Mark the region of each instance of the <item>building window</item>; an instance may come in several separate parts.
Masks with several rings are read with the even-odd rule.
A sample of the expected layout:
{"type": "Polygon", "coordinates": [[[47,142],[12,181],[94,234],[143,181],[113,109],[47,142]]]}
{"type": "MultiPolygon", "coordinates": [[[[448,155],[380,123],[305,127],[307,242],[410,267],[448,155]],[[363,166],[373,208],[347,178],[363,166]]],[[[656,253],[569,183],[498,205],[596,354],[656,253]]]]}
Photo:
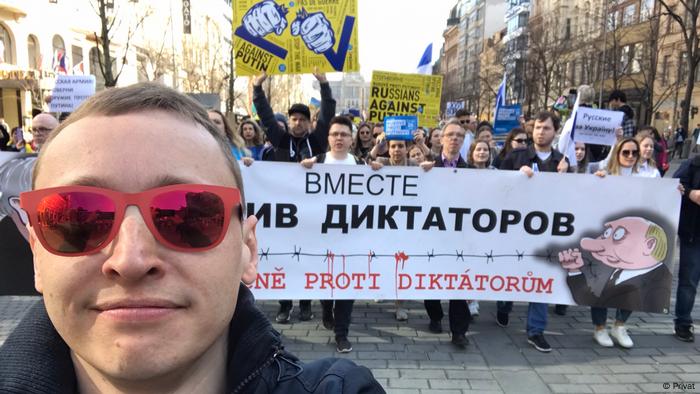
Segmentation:
{"type": "Polygon", "coordinates": [[[655,1],[653,0],[642,0],[641,2],[640,13],[640,21],[644,21],[648,19],[653,15],[654,11],[655,1]]]}
{"type": "Polygon", "coordinates": [[[678,77],[678,83],[680,84],[684,84],[687,80],[687,74],[688,70],[687,63],[687,52],[681,52],[679,59],[678,71],[679,73],[677,79],[678,77]]]}
{"type": "Polygon", "coordinates": [[[54,72],[59,72],[66,73],[67,71],[66,67],[67,63],[66,58],[65,44],[62,38],[58,35],[54,35],[52,42],[53,48],[53,52],[52,67],[54,72]]]}
{"type": "Polygon", "coordinates": [[[624,8],[624,10],[622,18],[622,22],[623,26],[625,26],[633,24],[636,22],[636,4],[633,3],[624,8]]]}
{"type": "Polygon", "coordinates": [[[628,74],[630,70],[629,70],[631,46],[625,46],[620,49],[620,70],[622,74],[628,74]]]}
{"type": "Polygon", "coordinates": [[[644,49],[644,43],[636,43],[633,47],[633,55],[632,53],[633,59],[631,65],[631,73],[637,73],[641,72],[641,62],[643,61],[644,49]]]}
{"type": "Polygon", "coordinates": [[[12,38],[8,29],[4,25],[0,24],[0,63],[5,63],[14,64],[14,60],[12,56],[13,52],[12,50],[13,46],[12,38]]]}
{"type": "Polygon", "coordinates": [[[39,43],[36,37],[32,35],[29,35],[27,40],[28,60],[28,64],[29,68],[37,70],[41,69],[40,58],[40,48],[39,43]]]}
{"type": "Polygon", "coordinates": [[[72,46],[71,50],[72,56],[72,73],[78,75],[84,75],[83,52],[82,47],[72,46]]]}
{"type": "Polygon", "coordinates": [[[668,82],[670,60],[671,56],[670,55],[666,55],[663,59],[661,71],[661,85],[664,86],[668,85],[669,81],[668,82]]]}

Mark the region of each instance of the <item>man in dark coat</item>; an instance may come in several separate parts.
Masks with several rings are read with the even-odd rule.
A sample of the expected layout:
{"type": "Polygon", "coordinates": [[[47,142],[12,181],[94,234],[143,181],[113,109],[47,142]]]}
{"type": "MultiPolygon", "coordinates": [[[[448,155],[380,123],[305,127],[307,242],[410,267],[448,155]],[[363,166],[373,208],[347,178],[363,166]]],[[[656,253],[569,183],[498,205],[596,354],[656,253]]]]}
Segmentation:
{"type": "Polygon", "coordinates": [[[145,83],[102,91],[89,99],[50,135],[34,168],[33,190],[20,195],[20,204],[29,217],[29,241],[34,257],[35,287],[44,297],[24,318],[0,349],[0,393],[142,392],[233,393],[384,392],[366,368],[330,359],[304,365],[282,350],[278,335],[255,305],[248,286],[257,278],[256,217],[242,215],[245,205],[241,173],[225,138],[221,136],[203,108],[187,96],[157,84],[145,83]],[[173,222],[193,222],[201,232],[193,245],[174,231],[173,222]],[[82,239],[70,240],[64,230],[76,237],[85,233],[82,239]]]}
{"type": "Polygon", "coordinates": [[[583,238],[580,243],[581,249],[576,248],[563,251],[559,254],[559,260],[563,267],[569,271],[567,282],[574,299],[578,304],[599,307],[615,307],[623,309],[653,312],[664,312],[668,311],[672,278],[670,271],[663,261],[666,257],[668,246],[667,238],[662,228],[656,224],[641,217],[625,217],[605,223],[605,230],[596,238],[583,238]],[[590,253],[592,259],[584,258],[582,252],[590,253]]]}
{"type": "MultiPolygon", "coordinates": [[[[309,107],[300,103],[293,104],[288,111],[288,128],[281,127],[265,95],[262,85],[267,78],[267,74],[263,73],[254,79],[253,101],[267,136],[272,145],[272,149],[266,158],[271,156],[273,161],[290,162],[299,162],[327,151],[327,143],[330,121],[335,115],[336,103],[332,96],[331,90],[325,74],[314,74],[320,84],[321,94],[321,104],[320,113],[314,130],[311,129],[311,113],[309,107]]],[[[292,300],[280,300],[280,307],[276,319],[277,323],[289,323],[293,309],[292,300]]],[[[310,300],[299,300],[300,311],[299,318],[303,321],[307,321],[313,318],[310,300]]]]}

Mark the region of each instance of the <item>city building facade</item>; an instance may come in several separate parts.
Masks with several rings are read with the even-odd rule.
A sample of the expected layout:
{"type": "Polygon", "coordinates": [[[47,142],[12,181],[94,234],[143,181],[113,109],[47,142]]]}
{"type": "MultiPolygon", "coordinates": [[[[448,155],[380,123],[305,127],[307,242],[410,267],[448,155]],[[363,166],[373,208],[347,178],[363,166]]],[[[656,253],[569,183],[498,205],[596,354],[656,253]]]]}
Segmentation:
{"type": "Polygon", "coordinates": [[[112,71],[119,76],[115,86],[123,86],[145,80],[158,81],[186,92],[199,93],[214,93],[225,99],[227,79],[230,74],[231,40],[231,0],[179,1],[95,0],[0,0],[0,92],[2,96],[0,115],[11,128],[29,125],[34,114],[48,110],[48,102],[57,75],[95,75],[98,90],[105,87],[105,79],[101,71],[98,47],[102,29],[98,2],[105,3],[107,23],[115,22],[110,33],[110,52],[115,61],[112,71]]]}

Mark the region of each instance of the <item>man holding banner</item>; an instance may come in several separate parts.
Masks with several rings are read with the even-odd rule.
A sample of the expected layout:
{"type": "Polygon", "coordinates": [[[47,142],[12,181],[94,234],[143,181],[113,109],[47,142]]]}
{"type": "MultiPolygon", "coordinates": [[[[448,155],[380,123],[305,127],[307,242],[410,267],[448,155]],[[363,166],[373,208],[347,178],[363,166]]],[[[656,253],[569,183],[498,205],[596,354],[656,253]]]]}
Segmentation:
{"type": "MultiPolygon", "coordinates": [[[[551,147],[556,133],[560,125],[560,119],[552,113],[544,111],[537,115],[533,132],[533,145],[527,148],[517,149],[508,154],[502,163],[500,169],[505,170],[518,170],[524,173],[529,177],[533,176],[535,172],[569,172],[568,160],[559,152],[551,147]],[[566,164],[560,166],[560,161],[566,164]]],[[[544,337],[543,333],[547,324],[547,303],[531,303],[528,308],[527,321],[527,328],[528,342],[540,352],[551,352],[551,347],[544,337]]],[[[509,324],[509,314],[512,309],[513,301],[498,301],[497,306],[497,321],[500,326],[505,327],[509,324]]]]}
{"type": "MultiPolygon", "coordinates": [[[[423,163],[422,167],[427,170],[433,167],[454,168],[467,168],[467,164],[460,154],[460,148],[465,138],[465,131],[459,120],[453,119],[444,126],[441,132],[442,155],[435,159],[433,166],[427,166],[423,163]]],[[[449,323],[452,336],[451,343],[462,349],[466,347],[469,342],[466,336],[471,318],[471,314],[466,299],[453,299],[449,301],[449,323]]],[[[434,333],[438,333],[442,332],[442,325],[441,321],[444,315],[440,300],[425,300],[424,305],[430,319],[429,330],[434,333]]]]}
{"type": "MultiPolygon", "coordinates": [[[[320,114],[315,129],[311,133],[311,115],[309,107],[300,103],[294,104],[288,109],[289,121],[289,131],[282,128],[278,123],[262,88],[262,83],[267,79],[267,75],[264,71],[253,82],[254,87],[253,100],[267,135],[274,149],[274,161],[287,162],[298,162],[326,152],[330,120],[334,117],[336,104],[326,77],[322,72],[313,74],[320,83],[321,91],[321,103],[320,114]]],[[[276,321],[280,323],[289,323],[293,307],[291,301],[282,299],[276,321]]],[[[300,300],[300,320],[307,321],[313,318],[310,300],[300,300]]]]}

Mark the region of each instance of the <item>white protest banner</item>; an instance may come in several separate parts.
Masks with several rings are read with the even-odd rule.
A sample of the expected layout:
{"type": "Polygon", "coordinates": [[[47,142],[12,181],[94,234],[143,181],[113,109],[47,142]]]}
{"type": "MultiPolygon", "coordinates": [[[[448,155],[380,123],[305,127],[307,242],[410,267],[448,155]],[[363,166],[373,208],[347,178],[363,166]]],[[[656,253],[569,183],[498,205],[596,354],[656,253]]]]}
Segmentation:
{"type": "Polygon", "coordinates": [[[55,86],[51,92],[50,112],[72,112],[84,101],[95,93],[96,80],[94,75],[58,75],[55,86]]]}
{"type": "Polygon", "coordinates": [[[586,107],[578,107],[573,128],[574,141],[589,144],[595,144],[612,146],[616,143],[617,139],[615,131],[622,124],[624,113],[620,111],[615,111],[595,109],[586,107]]]}
{"type": "Polygon", "coordinates": [[[667,311],[670,297],[673,250],[680,206],[677,180],[538,173],[532,179],[517,171],[458,170],[439,168],[426,172],[417,167],[386,167],[374,172],[368,166],[316,165],[308,170],[297,164],[257,162],[243,170],[248,215],[255,214],[260,218],[257,228],[260,273],[252,288],[258,299],[466,299],[527,301],[566,304],[582,303],[623,307],[634,310],[667,311]],[[640,286],[634,298],[628,287],[626,297],[607,297],[617,289],[606,285],[615,267],[625,267],[624,280],[654,273],[653,288],[640,286]]]}

